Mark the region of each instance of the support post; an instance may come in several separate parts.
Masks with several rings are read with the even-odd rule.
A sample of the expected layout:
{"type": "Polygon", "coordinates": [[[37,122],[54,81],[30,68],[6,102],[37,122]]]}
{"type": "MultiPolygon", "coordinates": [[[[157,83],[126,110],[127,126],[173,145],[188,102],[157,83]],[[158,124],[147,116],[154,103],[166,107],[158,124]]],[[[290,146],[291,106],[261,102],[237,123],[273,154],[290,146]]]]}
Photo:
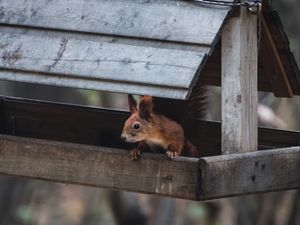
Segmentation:
{"type": "Polygon", "coordinates": [[[222,154],[229,154],[253,151],[257,150],[257,64],[258,60],[257,47],[257,16],[249,13],[247,8],[241,7],[237,16],[230,18],[224,28],[222,35],[222,154]]]}

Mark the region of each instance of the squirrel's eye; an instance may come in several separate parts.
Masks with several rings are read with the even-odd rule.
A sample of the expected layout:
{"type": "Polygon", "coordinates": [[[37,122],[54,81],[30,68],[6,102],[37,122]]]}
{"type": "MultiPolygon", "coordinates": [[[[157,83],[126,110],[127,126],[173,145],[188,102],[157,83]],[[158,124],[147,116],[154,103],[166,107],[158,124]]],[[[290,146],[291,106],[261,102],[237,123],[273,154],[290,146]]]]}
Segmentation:
{"type": "Polygon", "coordinates": [[[140,129],[141,125],[139,122],[135,122],[137,123],[134,123],[133,128],[134,129],[140,129]]]}

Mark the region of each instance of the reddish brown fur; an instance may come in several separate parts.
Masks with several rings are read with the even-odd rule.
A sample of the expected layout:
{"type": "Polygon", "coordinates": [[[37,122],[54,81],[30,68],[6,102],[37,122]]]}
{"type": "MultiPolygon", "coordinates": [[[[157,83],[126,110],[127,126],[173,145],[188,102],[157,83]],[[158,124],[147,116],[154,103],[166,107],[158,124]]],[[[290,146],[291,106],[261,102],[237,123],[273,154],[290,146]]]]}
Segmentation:
{"type": "Polygon", "coordinates": [[[181,155],[183,150],[189,155],[192,156],[196,155],[197,149],[189,142],[185,142],[184,133],[183,129],[180,124],[168,118],[163,115],[157,114],[153,112],[153,108],[152,97],[148,96],[145,96],[140,99],[140,102],[138,108],[132,96],[128,96],[129,107],[132,114],[125,123],[121,137],[128,142],[139,142],[138,147],[132,150],[131,153],[132,159],[137,159],[146,146],[149,146],[151,150],[154,150],[157,146],[166,150],[166,153],[169,158],[173,158],[174,156],[181,155]]]}

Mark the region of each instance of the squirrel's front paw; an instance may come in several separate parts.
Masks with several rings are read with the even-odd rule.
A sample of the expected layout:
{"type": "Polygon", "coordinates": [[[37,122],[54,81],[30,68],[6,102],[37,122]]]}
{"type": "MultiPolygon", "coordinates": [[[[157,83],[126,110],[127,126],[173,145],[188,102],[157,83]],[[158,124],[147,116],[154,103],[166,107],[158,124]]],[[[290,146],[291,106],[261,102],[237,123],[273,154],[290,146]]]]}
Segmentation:
{"type": "Polygon", "coordinates": [[[140,149],[136,148],[134,148],[134,149],[130,151],[131,160],[137,160],[141,154],[141,153],[140,149]]]}
{"type": "Polygon", "coordinates": [[[178,152],[174,151],[167,151],[166,154],[168,158],[172,159],[177,156],[178,156],[178,152]]]}

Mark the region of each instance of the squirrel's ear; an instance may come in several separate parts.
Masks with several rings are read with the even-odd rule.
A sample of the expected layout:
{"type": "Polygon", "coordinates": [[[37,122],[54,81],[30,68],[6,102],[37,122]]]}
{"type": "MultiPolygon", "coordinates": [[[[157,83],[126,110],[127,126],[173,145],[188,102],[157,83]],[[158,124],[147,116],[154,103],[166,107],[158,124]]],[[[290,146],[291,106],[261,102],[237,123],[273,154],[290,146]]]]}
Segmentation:
{"type": "Polygon", "coordinates": [[[137,111],[137,104],[132,95],[128,95],[128,101],[130,112],[133,113],[137,111]]]}
{"type": "Polygon", "coordinates": [[[139,105],[139,116],[143,119],[149,121],[151,119],[152,111],[153,113],[153,108],[152,97],[150,96],[145,96],[141,98],[139,105]]]}

